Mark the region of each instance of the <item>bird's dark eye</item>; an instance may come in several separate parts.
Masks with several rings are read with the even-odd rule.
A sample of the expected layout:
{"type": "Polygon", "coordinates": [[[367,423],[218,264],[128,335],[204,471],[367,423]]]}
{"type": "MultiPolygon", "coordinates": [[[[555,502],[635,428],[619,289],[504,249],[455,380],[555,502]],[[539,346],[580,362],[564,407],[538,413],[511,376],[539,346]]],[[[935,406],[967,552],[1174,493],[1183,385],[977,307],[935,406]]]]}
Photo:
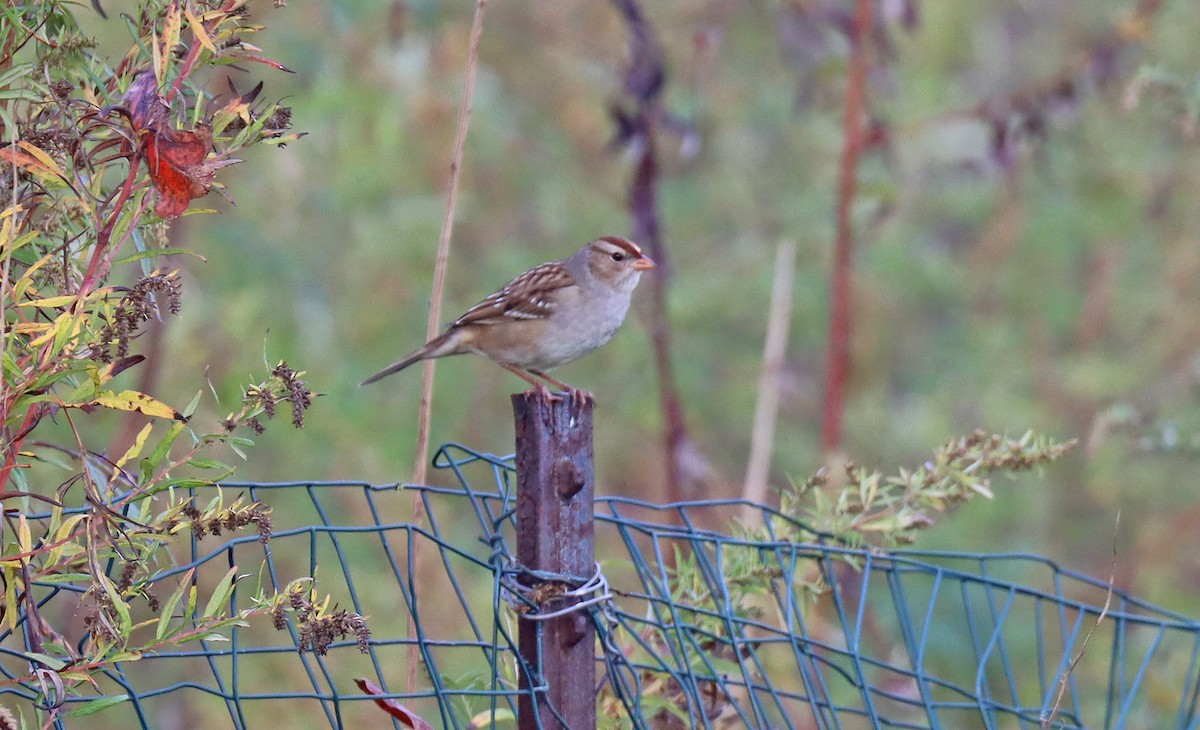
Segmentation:
{"type": "Polygon", "coordinates": [[[615,252],[611,254],[612,261],[619,262],[624,260],[625,256],[622,252],[615,252]]]}

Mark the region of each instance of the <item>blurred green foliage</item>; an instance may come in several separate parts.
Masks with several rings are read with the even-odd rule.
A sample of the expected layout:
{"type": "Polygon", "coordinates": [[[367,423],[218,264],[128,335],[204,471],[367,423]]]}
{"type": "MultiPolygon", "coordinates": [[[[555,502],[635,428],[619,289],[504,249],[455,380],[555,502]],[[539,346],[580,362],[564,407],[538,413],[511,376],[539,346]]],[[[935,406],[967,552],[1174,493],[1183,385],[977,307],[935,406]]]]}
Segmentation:
{"type": "MultiPolygon", "coordinates": [[[[1140,33],[1112,36],[1138,5],[1134,0],[925,1],[910,31],[891,24],[892,57],[876,54],[869,101],[888,138],[865,157],[857,216],[855,366],[846,425],[848,455],[870,468],[913,462],[948,437],[981,428],[1018,434],[1031,428],[1085,444],[1044,477],[995,485],[996,502],[975,501],[927,535],[922,546],[985,551],[1032,550],[1105,578],[1115,541],[1121,586],[1194,614],[1200,565],[1200,517],[1195,476],[1200,459],[1200,211],[1200,146],[1186,122],[1200,51],[1194,40],[1200,5],[1165,1],[1140,33]],[[1024,120],[1019,101],[1073,73],[1108,42],[1113,75],[1038,107],[1040,128],[1013,135],[999,151],[995,123],[1024,120]],[[1145,85],[1132,101],[1128,86],[1148,66],[1170,70],[1182,83],[1145,85]]],[[[161,352],[161,394],[185,403],[207,373],[224,401],[237,401],[239,383],[265,359],[303,362],[319,399],[302,432],[268,431],[240,479],[350,477],[393,482],[411,475],[420,377],[413,372],[361,391],[355,383],[422,340],[472,3],[396,2],[295,3],[264,18],[273,55],[297,72],[271,81],[308,137],[222,174],[239,205],[235,214],[187,219],[172,232],[177,243],[205,253],[207,265],[183,262],[185,307],[161,352]]],[[[845,40],[831,33],[807,55],[787,42],[800,0],[750,3],[672,0],[645,4],[669,57],[668,108],[701,132],[695,158],[666,148],[661,219],[674,262],[670,300],[678,373],[693,437],[715,471],[706,496],[737,495],[745,465],[776,241],[785,236],[800,243],[795,302],[772,480],[803,479],[819,466],[818,443],[835,183],[840,143],[845,40]]],[[[450,317],[530,265],[567,254],[592,236],[629,230],[624,199],[630,164],[606,148],[613,132],[606,107],[619,94],[626,42],[618,16],[607,3],[496,3],[489,5],[449,276],[446,309],[450,317]]],[[[614,343],[558,374],[596,394],[599,485],[604,492],[655,495],[662,478],[656,387],[645,331],[633,317],[614,343]]],[[[432,438],[507,453],[513,443],[507,394],[523,384],[482,360],[458,358],[439,363],[432,438]]],[[[90,17],[86,28],[104,41],[121,36],[117,21],[90,17]]]]}

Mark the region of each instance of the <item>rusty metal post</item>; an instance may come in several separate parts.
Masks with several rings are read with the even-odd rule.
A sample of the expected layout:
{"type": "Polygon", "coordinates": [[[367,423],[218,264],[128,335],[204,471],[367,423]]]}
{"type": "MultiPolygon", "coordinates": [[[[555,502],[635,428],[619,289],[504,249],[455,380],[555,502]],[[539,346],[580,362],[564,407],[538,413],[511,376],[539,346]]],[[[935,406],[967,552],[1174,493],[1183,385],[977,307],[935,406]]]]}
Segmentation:
{"type": "MultiPolygon", "coordinates": [[[[515,421],[517,485],[517,559],[528,569],[586,578],[594,572],[593,473],[592,402],[577,402],[566,392],[547,399],[546,394],[533,390],[511,396],[515,421]]],[[[535,674],[530,678],[521,673],[521,689],[546,684],[545,694],[519,696],[519,730],[567,728],[571,730],[593,730],[596,725],[594,628],[585,610],[542,621],[521,620],[518,645],[525,662],[535,674]]],[[[548,610],[563,609],[580,599],[555,597],[563,586],[543,582],[535,593],[548,610]]]]}

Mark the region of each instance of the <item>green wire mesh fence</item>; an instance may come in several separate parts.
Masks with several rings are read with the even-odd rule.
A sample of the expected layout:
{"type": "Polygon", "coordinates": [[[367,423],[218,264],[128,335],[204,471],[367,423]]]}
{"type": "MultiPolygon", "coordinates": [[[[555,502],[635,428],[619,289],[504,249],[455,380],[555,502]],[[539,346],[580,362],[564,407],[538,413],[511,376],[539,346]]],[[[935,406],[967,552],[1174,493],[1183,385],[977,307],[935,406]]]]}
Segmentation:
{"type": "MultiPolygon", "coordinates": [[[[595,691],[600,727],[677,728],[1200,728],[1200,620],[1165,611],[1034,555],[858,550],[811,531],[763,506],[764,532],[738,534],[725,528],[744,505],[735,501],[659,505],[612,497],[596,500],[597,573],[573,577],[584,613],[596,628],[600,682],[595,691]]],[[[243,608],[260,583],[269,592],[300,576],[315,575],[321,592],[366,617],[373,633],[362,654],[355,640],[336,641],[324,656],[296,649],[305,640],[293,622],[276,631],[266,620],[190,646],[114,665],[99,678],[95,696],[65,700],[68,707],[103,695],[125,699],[86,719],[58,721],[57,727],[236,728],[404,727],[359,690],[354,679],[364,676],[437,728],[512,727],[520,691],[540,692],[541,681],[518,690],[517,623],[534,611],[513,556],[513,461],[448,444],[436,456],[435,465],[453,475],[457,487],[378,485],[348,482],[233,483],[222,486],[273,506],[274,535],[266,545],[255,536],[182,541],[174,570],[157,578],[165,594],[194,568],[194,581],[211,587],[234,566],[251,575],[232,592],[231,609],[243,608]],[[417,489],[428,516],[423,529],[405,522],[411,491],[417,489]],[[416,648],[422,667],[416,692],[404,692],[410,646],[416,648]],[[417,633],[404,639],[410,615],[417,633]]],[[[52,685],[12,681],[29,672],[24,615],[0,634],[0,705],[26,710],[55,701],[52,685]]],[[[35,597],[43,615],[68,618],[80,612],[81,585],[65,582],[39,586],[35,597]]]]}

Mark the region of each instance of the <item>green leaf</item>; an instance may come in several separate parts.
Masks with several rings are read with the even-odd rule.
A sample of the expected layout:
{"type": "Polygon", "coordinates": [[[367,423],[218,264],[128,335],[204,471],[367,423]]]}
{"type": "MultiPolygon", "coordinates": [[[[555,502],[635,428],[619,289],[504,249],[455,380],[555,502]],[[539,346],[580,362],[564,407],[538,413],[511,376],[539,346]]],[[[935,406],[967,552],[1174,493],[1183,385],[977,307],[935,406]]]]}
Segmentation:
{"type": "Polygon", "coordinates": [[[229,440],[228,444],[231,450],[240,457],[243,461],[247,461],[248,457],[244,450],[237,444],[229,440]]]}
{"type": "Polygon", "coordinates": [[[186,488],[213,486],[214,480],[191,478],[174,478],[155,484],[151,485],[146,488],[146,496],[151,496],[175,487],[186,488]]]}
{"type": "Polygon", "coordinates": [[[208,618],[215,615],[228,600],[233,590],[236,579],[237,566],[235,565],[229,570],[215,588],[206,605],[202,614],[202,618],[208,618]]]}
{"type": "Polygon", "coordinates": [[[156,631],[156,639],[160,640],[164,638],[170,629],[170,621],[176,608],[191,585],[195,569],[191,568],[185,573],[179,586],[166,600],[163,604],[160,611],[160,621],[156,631]]]}
{"type": "Polygon", "coordinates": [[[197,408],[203,392],[202,390],[198,390],[196,394],[184,409],[182,412],[184,418],[190,419],[197,408]]]}
{"type": "MultiPolygon", "coordinates": [[[[81,318],[69,312],[65,312],[55,320],[54,326],[53,347],[50,354],[51,357],[57,357],[62,351],[68,341],[77,336],[82,322],[81,318]]],[[[37,342],[36,339],[31,345],[37,342]]]]}
{"type": "Polygon", "coordinates": [[[78,386],[63,400],[67,403],[78,403],[91,402],[99,391],[99,381],[98,368],[90,367],[84,374],[88,377],[78,386]]]}
{"type": "Polygon", "coordinates": [[[187,464],[195,468],[202,469],[230,469],[229,465],[212,458],[195,458],[187,460],[187,464]]]}
{"type": "Polygon", "coordinates": [[[188,590],[188,602],[184,615],[188,617],[194,616],[197,603],[198,593],[197,586],[191,585],[188,590]]]}
{"type": "Polygon", "coordinates": [[[106,575],[98,575],[97,577],[105,591],[111,600],[114,610],[117,612],[120,622],[119,630],[122,638],[128,639],[132,624],[129,608],[114,583],[106,575]]]}
{"type": "Polygon", "coordinates": [[[165,247],[136,252],[122,257],[113,263],[116,265],[135,262],[139,260],[168,255],[185,255],[193,257],[203,262],[207,263],[207,259],[197,252],[191,249],[179,247],[165,247]]]}
{"type": "Polygon", "coordinates": [[[229,638],[223,634],[213,632],[200,635],[196,637],[196,640],[201,640],[213,642],[228,642],[229,638]]]}
{"type": "Polygon", "coordinates": [[[143,459],[138,463],[143,484],[148,482],[156,469],[160,466],[169,453],[171,446],[185,427],[183,422],[175,422],[156,446],[150,456],[143,459]]]}
{"type": "Polygon", "coordinates": [[[0,74],[0,88],[6,88],[12,85],[19,79],[31,73],[34,67],[33,63],[28,62],[24,63],[15,64],[0,74]]]}
{"type": "Polygon", "coordinates": [[[127,694],[118,695],[98,698],[86,703],[63,714],[62,717],[66,718],[87,716],[111,707],[128,701],[129,697],[127,694]]]}
{"type": "Polygon", "coordinates": [[[82,583],[90,579],[90,574],[82,573],[61,573],[59,574],[53,574],[40,577],[37,581],[38,584],[82,583]]]}
{"type": "Polygon", "coordinates": [[[21,652],[22,656],[44,665],[50,669],[56,671],[60,670],[67,666],[68,662],[62,659],[47,655],[43,653],[31,652],[21,652]]]}

